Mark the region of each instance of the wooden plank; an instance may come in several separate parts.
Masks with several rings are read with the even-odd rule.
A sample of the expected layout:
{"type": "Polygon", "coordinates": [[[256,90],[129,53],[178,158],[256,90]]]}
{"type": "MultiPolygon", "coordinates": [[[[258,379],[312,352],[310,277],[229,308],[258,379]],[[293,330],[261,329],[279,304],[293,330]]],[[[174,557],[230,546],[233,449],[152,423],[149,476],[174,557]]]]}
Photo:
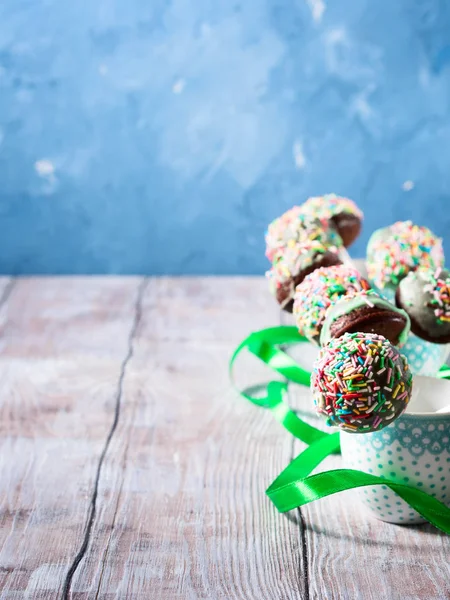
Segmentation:
{"type": "Polygon", "coordinates": [[[0,349],[0,598],[60,598],[64,580],[82,542],[90,512],[97,467],[113,417],[114,400],[133,322],[139,279],[22,279],[15,282],[8,299],[0,309],[1,342],[0,349]]]}
{"type": "MultiPolygon", "coordinates": [[[[359,506],[352,492],[320,501],[287,518],[277,514],[262,492],[292,456],[292,441],[267,414],[243,402],[230,389],[225,368],[232,348],[249,331],[277,323],[277,311],[262,279],[158,279],[145,290],[140,320],[139,279],[74,279],[0,280],[0,385],[0,598],[60,598],[71,565],[75,566],[67,595],[76,600],[95,598],[220,598],[431,599],[449,598],[449,539],[430,527],[400,527],[373,520],[359,506]],[[96,514],[90,513],[96,490],[96,514]],[[93,528],[85,532],[91,515],[93,528]]],[[[240,380],[251,384],[268,378],[251,359],[241,364],[240,380]]],[[[292,385],[289,400],[313,420],[308,391],[292,385]]],[[[340,458],[329,458],[326,468],[340,465],[340,458]]],[[[302,348],[300,357],[309,363],[302,348]]]]}
{"type": "Polygon", "coordinates": [[[135,309],[134,304],[136,291],[142,279],[129,277],[40,277],[18,279],[12,289],[10,300],[0,311],[0,326],[2,335],[0,351],[6,343],[7,357],[16,356],[38,358],[80,355],[84,359],[91,356],[123,358],[127,347],[127,337],[122,334],[132,325],[135,309]]]}
{"type": "MultiPolygon", "coordinates": [[[[99,489],[101,504],[88,551],[73,580],[71,597],[75,600],[94,598],[184,599],[189,598],[303,598],[303,579],[301,573],[301,550],[298,546],[296,525],[276,513],[264,495],[264,489],[287,461],[291,451],[291,441],[267,413],[249,405],[230,390],[226,365],[233,348],[249,330],[274,324],[279,315],[276,306],[267,301],[266,284],[260,279],[211,279],[160,279],[153,283],[144,297],[143,319],[137,334],[125,382],[121,418],[107,458],[99,489]]],[[[262,377],[253,358],[241,369],[248,380],[262,377]]]]}

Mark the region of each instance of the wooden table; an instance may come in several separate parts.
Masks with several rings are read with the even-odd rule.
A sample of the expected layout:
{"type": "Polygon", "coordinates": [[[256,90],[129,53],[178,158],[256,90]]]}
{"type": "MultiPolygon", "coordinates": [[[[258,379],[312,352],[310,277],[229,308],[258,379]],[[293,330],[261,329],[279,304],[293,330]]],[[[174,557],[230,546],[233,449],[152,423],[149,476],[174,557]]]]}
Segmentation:
{"type": "MultiPolygon", "coordinates": [[[[279,515],[264,494],[265,488],[301,449],[266,412],[246,403],[230,387],[226,367],[233,347],[250,331],[279,323],[280,315],[261,278],[155,278],[96,278],[0,279],[1,534],[0,545],[0,598],[5,599],[236,599],[401,600],[450,598],[450,539],[430,526],[403,527],[386,524],[366,516],[351,492],[325,499],[286,516],[279,515]]],[[[268,372],[251,357],[240,364],[240,377],[255,381],[268,380],[268,372]]],[[[292,403],[299,402],[308,391],[292,390],[292,403]]],[[[327,468],[341,463],[338,457],[328,459],[327,468]]]]}

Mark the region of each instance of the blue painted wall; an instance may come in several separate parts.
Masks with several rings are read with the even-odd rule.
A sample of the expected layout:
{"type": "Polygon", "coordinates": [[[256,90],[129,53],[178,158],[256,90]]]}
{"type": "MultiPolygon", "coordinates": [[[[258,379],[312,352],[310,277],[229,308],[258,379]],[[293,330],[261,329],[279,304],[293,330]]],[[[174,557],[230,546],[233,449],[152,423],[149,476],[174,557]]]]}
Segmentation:
{"type": "Polygon", "coordinates": [[[334,191],[355,198],[366,212],[365,232],[352,251],[362,256],[369,233],[376,227],[408,216],[450,238],[450,3],[443,0],[176,0],[3,0],[0,4],[0,273],[259,273],[265,269],[263,234],[267,222],[308,195],[334,191]]]}

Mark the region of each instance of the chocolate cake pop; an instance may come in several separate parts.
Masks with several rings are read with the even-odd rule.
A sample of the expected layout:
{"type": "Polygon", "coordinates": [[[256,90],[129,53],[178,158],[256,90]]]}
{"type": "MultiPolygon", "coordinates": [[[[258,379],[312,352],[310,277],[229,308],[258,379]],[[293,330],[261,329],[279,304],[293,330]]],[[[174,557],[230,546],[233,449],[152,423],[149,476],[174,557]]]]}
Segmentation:
{"type": "Polygon", "coordinates": [[[306,276],[318,268],[342,264],[339,256],[334,252],[329,250],[319,242],[314,240],[308,242],[292,244],[285,248],[284,252],[277,255],[277,257],[271,269],[266,272],[271,292],[276,298],[282,308],[288,312],[292,312],[295,287],[302,282],[306,276]]]}
{"type": "Polygon", "coordinates": [[[296,287],[293,310],[299,332],[312,342],[318,344],[322,327],[329,307],[347,293],[352,293],[369,289],[370,285],[355,269],[346,265],[339,265],[317,269],[304,278],[303,282],[296,287]]]}
{"type": "Polygon", "coordinates": [[[298,206],[294,206],[272,222],[268,227],[266,235],[266,256],[272,263],[282,253],[287,246],[315,241],[335,252],[339,248],[343,245],[342,240],[332,225],[325,219],[321,220],[312,216],[302,212],[302,207],[298,206]]]}
{"type": "Polygon", "coordinates": [[[321,349],[313,370],[311,380],[311,387],[317,413],[326,419],[327,424],[351,433],[365,433],[382,429],[403,413],[410,399],[412,390],[412,377],[406,358],[387,340],[382,335],[367,333],[347,333],[340,337],[331,340],[329,344],[321,349]]]}
{"type": "Polygon", "coordinates": [[[442,240],[436,236],[427,228],[423,226],[418,226],[409,221],[399,221],[388,227],[375,231],[369,240],[367,248],[367,265],[369,280],[380,289],[388,288],[396,289],[401,280],[410,272],[415,270],[421,266],[433,269],[443,266],[444,258],[442,240]]]}
{"type": "Polygon", "coordinates": [[[337,195],[333,193],[321,196],[309,198],[301,207],[303,213],[319,219],[329,221],[339,234],[345,247],[350,246],[360,233],[363,219],[363,213],[352,200],[337,195]]]}
{"type": "Polygon", "coordinates": [[[450,271],[440,268],[433,270],[420,268],[414,272],[410,272],[400,283],[396,293],[396,305],[401,308],[409,315],[411,322],[411,329],[414,334],[424,340],[438,344],[445,344],[450,343],[450,271]]]}
{"type": "Polygon", "coordinates": [[[392,304],[372,290],[364,290],[359,292],[347,294],[329,308],[321,332],[320,341],[321,345],[326,345],[333,338],[339,337],[345,333],[363,332],[368,333],[377,333],[388,339],[393,345],[402,346],[407,342],[410,326],[410,322],[407,313],[392,304]]]}

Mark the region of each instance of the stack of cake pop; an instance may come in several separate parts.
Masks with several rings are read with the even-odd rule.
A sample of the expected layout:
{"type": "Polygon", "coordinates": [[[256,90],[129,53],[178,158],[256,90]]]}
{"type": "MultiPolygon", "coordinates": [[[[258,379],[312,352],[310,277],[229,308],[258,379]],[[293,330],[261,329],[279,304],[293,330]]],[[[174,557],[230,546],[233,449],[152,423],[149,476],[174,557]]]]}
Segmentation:
{"type": "Polygon", "coordinates": [[[362,213],[353,201],[333,194],[311,198],[302,205],[293,207],[269,225],[266,235],[266,256],[272,263],[272,267],[267,273],[271,291],[283,309],[292,313],[295,289],[310,273],[319,268],[342,264],[347,257],[343,250],[355,240],[361,229],[362,213]]]}
{"type": "Polygon", "coordinates": [[[351,264],[343,264],[343,249],[349,246],[360,233],[363,214],[353,201],[333,194],[308,199],[303,205],[296,206],[270,224],[266,236],[266,255],[273,264],[267,274],[271,291],[283,309],[293,313],[299,332],[312,343],[321,347],[314,367],[311,382],[316,410],[329,424],[354,433],[364,433],[382,429],[404,412],[411,396],[413,373],[435,375],[446,356],[444,349],[450,348],[450,273],[442,268],[444,260],[442,241],[428,229],[406,221],[376,231],[369,240],[367,262],[369,280],[365,279],[351,264]]]}
{"type": "Polygon", "coordinates": [[[442,240],[426,227],[416,225],[409,221],[399,221],[390,226],[375,231],[369,240],[367,251],[367,267],[369,279],[373,287],[407,313],[411,321],[411,332],[402,350],[409,362],[412,372],[417,375],[435,376],[441,365],[448,357],[450,349],[448,333],[448,325],[445,315],[445,307],[448,302],[449,273],[443,269],[444,259],[442,240]]]}

